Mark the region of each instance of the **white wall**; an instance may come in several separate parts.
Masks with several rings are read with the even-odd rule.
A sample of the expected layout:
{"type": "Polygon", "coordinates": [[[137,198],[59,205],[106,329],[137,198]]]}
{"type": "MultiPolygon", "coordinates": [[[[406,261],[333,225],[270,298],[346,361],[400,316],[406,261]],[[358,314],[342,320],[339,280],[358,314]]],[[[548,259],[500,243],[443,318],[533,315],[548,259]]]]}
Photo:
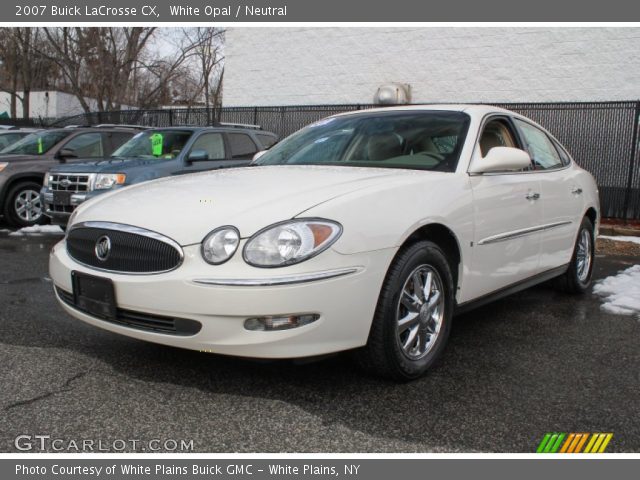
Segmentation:
{"type": "Polygon", "coordinates": [[[227,32],[223,104],[227,106],[363,103],[371,103],[378,86],[388,82],[410,83],[413,103],[454,101],[467,102],[636,100],[640,97],[640,28],[390,28],[317,28],[229,28],[227,32]]]}

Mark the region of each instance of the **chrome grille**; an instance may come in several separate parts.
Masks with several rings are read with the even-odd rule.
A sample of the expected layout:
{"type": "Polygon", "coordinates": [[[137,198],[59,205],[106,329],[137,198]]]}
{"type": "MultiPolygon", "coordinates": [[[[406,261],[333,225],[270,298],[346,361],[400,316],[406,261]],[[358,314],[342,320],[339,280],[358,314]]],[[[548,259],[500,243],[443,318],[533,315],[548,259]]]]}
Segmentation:
{"type": "Polygon", "coordinates": [[[50,174],[49,181],[49,187],[51,190],[58,191],[85,192],[91,189],[92,174],[50,174]]]}
{"type": "Polygon", "coordinates": [[[68,233],[66,241],[68,254],[82,264],[101,270],[133,274],[143,274],[167,272],[176,268],[182,263],[183,255],[181,247],[174,241],[155,232],[131,226],[105,222],[85,222],[73,226],[68,233]],[[96,253],[98,242],[108,236],[109,251],[101,260],[96,253]]]}

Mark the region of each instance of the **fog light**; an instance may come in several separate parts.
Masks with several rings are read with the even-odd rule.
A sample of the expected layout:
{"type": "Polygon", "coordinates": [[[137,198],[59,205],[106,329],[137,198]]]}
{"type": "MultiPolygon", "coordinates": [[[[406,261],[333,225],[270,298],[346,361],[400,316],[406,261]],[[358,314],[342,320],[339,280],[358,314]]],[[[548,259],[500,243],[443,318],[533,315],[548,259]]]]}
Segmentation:
{"type": "Polygon", "coordinates": [[[311,323],[319,319],[319,314],[304,314],[302,315],[278,316],[270,316],[251,318],[245,320],[244,325],[245,329],[253,331],[268,331],[285,330],[300,327],[311,323]]]}

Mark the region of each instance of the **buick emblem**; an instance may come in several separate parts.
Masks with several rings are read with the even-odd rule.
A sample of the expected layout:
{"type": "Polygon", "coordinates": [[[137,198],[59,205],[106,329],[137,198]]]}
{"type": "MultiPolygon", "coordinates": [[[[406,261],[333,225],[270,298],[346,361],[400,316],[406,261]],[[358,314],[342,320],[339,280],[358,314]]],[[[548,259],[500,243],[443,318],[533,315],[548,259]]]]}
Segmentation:
{"type": "Polygon", "coordinates": [[[71,183],[69,179],[63,179],[59,181],[59,185],[64,188],[65,188],[69,187],[71,183]]]}
{"type": "Polygon", "coordinates": [[[100,261],[105,262],[108,258],[111,252],[111,239],[107,236],[101,236],[96,242],[94,251],[96,256],[100,261]]]}

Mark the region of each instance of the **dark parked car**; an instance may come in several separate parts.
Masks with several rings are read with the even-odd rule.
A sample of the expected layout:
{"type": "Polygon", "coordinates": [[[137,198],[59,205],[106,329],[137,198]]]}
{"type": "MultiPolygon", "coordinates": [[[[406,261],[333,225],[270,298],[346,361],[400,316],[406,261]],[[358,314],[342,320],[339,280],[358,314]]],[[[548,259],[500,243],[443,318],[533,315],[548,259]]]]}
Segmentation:
{"type": "Polygon", "coordinates": [[[74,209],[82,202],[113,189],[159,178],[221,168],[246,166],[258,151],[266,150],[278,141],[278,137],[273,133],[261,130],[260,126],[221,124],[214,127],[176,127],[147,130],[138,134],[114,152],[111,158],[87,163],[60,165],[51,169],[47,175],[40,197],[46,213],[54,224],[65,225],[74,209]]]}
{"type": "Polygon", "coordinates": [[[139,130],[133,128],[111,127],[75,127],[39,131],[31,134],[8,147],[0,151],[0,210],[9,224],[19,227],[31,226],[45,221],[39,195],[46,172],[56,165],[106,157],[128,140],[139,130]]]}
{"type": "Polygon", "coordinates": [[[39,131],[39,129],[27,128],[10,127],[0,129],[0,151],[12,145],[23,138],[32,133],[39,131]]]}

